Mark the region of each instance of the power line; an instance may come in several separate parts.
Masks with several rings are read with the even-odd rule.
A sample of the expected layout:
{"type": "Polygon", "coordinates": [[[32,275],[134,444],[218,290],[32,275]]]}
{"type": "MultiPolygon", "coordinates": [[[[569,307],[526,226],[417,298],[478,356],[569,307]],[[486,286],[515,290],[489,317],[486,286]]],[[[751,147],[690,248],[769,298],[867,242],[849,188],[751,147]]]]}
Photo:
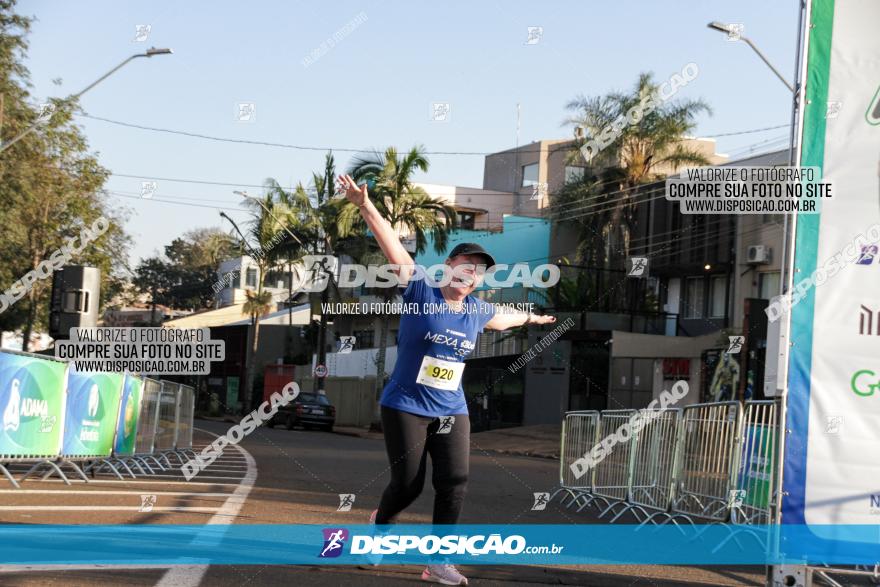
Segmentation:
{"type": "MultiPolygon", "coordinates": [[[[362,148],[298,145],[292,144],[221,137],[186,131],[148,126],[125,122],[92,115],[80,112],[77,116],[120,126],[153,132],[177,135],[217,142],[263,146],[296,150],[325,152],[329,151],[359,153],[371,152],[376,149],[362,148]]],[[[507,151],[484,152],[468,151],[424,151],[425,155],[452,155],[485,156],[503,153],[507,151]]],[[[725,136],[732,136],[762,132],[783,128],[790,125],[780,125],[778,126],[708,135],[699,138],[715,138],[725,136]]],[[[517,149],[517,153],[539,153],[543,149],[517,149]]]]}

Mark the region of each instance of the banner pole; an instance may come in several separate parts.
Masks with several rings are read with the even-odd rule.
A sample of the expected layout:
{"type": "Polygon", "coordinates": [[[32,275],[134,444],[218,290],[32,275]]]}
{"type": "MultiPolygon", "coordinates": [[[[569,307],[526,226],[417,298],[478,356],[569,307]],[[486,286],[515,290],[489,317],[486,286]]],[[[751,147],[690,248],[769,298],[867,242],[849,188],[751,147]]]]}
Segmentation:
{"type": "MultiPolygon", "coordinates": [[[[779,407],[777,439],[777,467],[775,483],[776,499],[774,518],[774,531],[768,543],[773,549],[774,559],[777,560],[780,552],[780,528],[782,521],[782,504],[786,493],[784,485],[784,462],[786,438],[788,433],[787,422],[788,372],[790,352],[791,315],[790,311],[784,313],[781,318],[784,322],[781,326],[779,347],[781,356],[782,384],[779,407]]],[[[796,42],[794,91],[792,97],[792,103],[788,166],[799,166],[800,160],[803,114],[804,86],[807,48],[809,44],[809,26],[812,0],[797,0],[798,8],[798,33],[796,42]]],[[[795,237],[797,226],[797,214],[785,215],[783,233],[783,249],[780,285],[780,294],[785,295],[792,290],[794,281],[795,237]]],[[[786,575],[803,578],[805,569],[793,569],[786,565],[772,565],[767,568],[767,587],[783,584],[786,575]]]]}

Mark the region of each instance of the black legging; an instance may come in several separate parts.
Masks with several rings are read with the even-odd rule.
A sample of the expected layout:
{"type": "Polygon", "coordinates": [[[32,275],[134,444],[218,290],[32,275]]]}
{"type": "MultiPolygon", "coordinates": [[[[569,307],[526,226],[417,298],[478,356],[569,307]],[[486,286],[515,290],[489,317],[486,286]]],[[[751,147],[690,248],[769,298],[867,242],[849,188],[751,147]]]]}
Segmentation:
{"type": "Polygon", "coordinates": [[[438,433],[443,419],[439,418],[424,417],[382,406],[381,413],[385,442],[391,470],[391,480],[382,495],[376,518],[376,524],[389,524],[420,495],[424,485],[427,457],[430,453],[432,464],[432,483],[435,490],[433,524],[457,524],[467,486],[469,463],[469,443],[470,423],[467,414],[456,415],[448,433],[438,433]]]}

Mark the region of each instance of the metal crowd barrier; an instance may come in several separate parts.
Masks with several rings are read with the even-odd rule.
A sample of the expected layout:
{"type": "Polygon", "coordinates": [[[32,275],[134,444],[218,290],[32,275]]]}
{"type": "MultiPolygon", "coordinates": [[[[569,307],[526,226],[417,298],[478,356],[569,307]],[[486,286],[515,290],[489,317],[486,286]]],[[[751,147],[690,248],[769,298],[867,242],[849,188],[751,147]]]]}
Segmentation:
{"type": "Polygon", "coordinates": [[[608,410],[600,412],[569,412],[564,417],[560,456],[560,484],[550,497],[562,494],[561,505],[578,504],[578,512],[590,505],[599,505],[601,518],[612,513],[612,523],[628,512],[643,524],[701,520],[742,526],[772,523],[772,513],[776,497],[775,478],[777,450],[778,404],[773,401],[726,401],[643,413],[640,429],[630,434],[628,439],[619,436],[614,448],[578,479],[569,466],[587,454],[606,437],[615,434],[634,414],[635,410],[608,410]]]}
{"type": "MultiPolygon", "coordinates": [[[[604,504],[605,508],[599,515],[601,519],[607,512],[614,512],[617,504],[625,504],[628,496],[633,466],[633,459],[635,455],[630,437],[624,442],[618,442],[611,452],[607,454],[593,466],[593,489],[592,494],[595,498],[580,508],[593,504],[604,504]]],[[[622,425],[629,423],[636,410],[606,410],[601,412],[599,422],[598,440],[617,434],[622,425]]]]}
{"type": "Polygon", "coordinates": [[[44,357],[28,353],[3,350],[0,354],[3,369],[0,384],[0,419],[0,472],[16,488],[20,487],[10,468],[17,466],[30,466],[32,471],[45,466],[58,473],[65,482],[70,484],[56,462],[62,447],[64,411],[64,392],[67,382],[67,364],[52,357],[44,357]],[[47,387],[44,393],[40,387],[39,382],[45,382],[47,387]]]}
{"type": "Polygon", "coordinates": [[[560,493],[564,494],[561,500],[563,504],[569,499],[568,507],[584,498],[589,499],[592,491],[592,471],[578,477],[571,467],[574,462],[584,456],[585,447],[592,447],[598,438],[599,411],[576,411],[566,413],[563,421],[560,448],[560,462],[559,487],[550,495],[550,500],[560,493]]]}
{"type": "Polygon", "coordinates": [[[174,445],[174,450],[180,455],[190,458],[195,458],[195,453],[193,450],[193,426],[195,407],[195,390],[192,386],[181,385],[180,390],[176,420],[177,426],[174,445]]]}
{"type": "Polygon", "coordinates": [[[743,428],[743,439],[736,485],[736,494],[731,512],[731,521],[735,523],[754,524],[772,524],[772,509],[775,497],[777,446],[778,417],[777,404],[773,401],[746,401],[743,428]]]}
{"type": "Polygon", "coordinates": [[[156,422],[155,439],[153,450],[161,456],[156,457],[163,460],[171,466],[167,456],[173,453],[177,428],[176,423],[179,402],[180,384],[163,381],[159,395],[158,406],[158,417],[156,422]]]}
{"type": "Polygon", "coordinates": [[[690,405],[684,408],[682,431],[682,441],[679,446],[676,494],[671,510],[677,516],[690,521],[695,518],[722,522],[728,520],[738,464],[742,425],[742,405],[737,401],[690,405]]]}
{"type": "Polygon", "coordinates": [[[45,356],[0,349],[0,476],[18,489],[20,481],[33,477],[44,480],[56,473],[64,483],[71,485],[62,468],[69,467],[85,482],[89,482],[89,476],[106,471],[123,480],[123,472],[135,478],[135,471],[145,475],[172,468],[168,456],[173,455],[181,462],[193,455],[192,444],[195,392],[191,386],[145,379],[129,374],[75,372],[70,363],[45,356]]]}
{"type": "MultiPolygon", "coordinates": [[[[138,421],[138,427],[133,458],[141,463],[150,462],[161,470],[167,469],[154,454],[159,416],[161,388],[164,382],[149,379],[145,379],[144,384],[143,396],[138,421]]],[[[170,462],[167,467],[170,468],[170,462]]]]}
{"type": "Polygon", "coordinates": [[[666,409],[647,414],[643,426],[633,439],[635,456],[633,474],[629,494],[629,500],[632,512],[640,522],[653,521],[654,517],[665,516],[672,502],[674,487],[674,472],[676,468],[676,454],[682,417],[682,409],[666,409]]]}

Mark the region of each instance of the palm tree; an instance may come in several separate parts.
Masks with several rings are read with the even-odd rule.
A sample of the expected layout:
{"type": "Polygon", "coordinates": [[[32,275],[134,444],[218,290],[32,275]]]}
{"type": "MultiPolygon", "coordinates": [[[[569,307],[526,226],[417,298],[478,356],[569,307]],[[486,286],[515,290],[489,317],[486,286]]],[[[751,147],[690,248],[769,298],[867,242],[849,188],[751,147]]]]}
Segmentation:
{"type": "Polygon", "coordinates": [[[251,352],[251,364],[247,370],[248,375],[247,379],[246,396],[248,403],[248,410],[250,407],[250,400],[252,393],[252,388],[257,364],[256,359],[256,355],[258,347],[259,331],[259,321],[261,317],[269,313],[272,309],[274,304],[271,292],[262,289],[261,283],[256,291],[248,290],[245,292],[246,296],[246,300],[243,306],[242,313],[250,316],[254,333],[253,338],[251,352]]]}
{"type": "Polygon", "coordinates": [[[251,210],[251,218],[248,222],[248,229],[244,236],[246,240],[243,244],[251,255],[257,267],[256,291],[246,291],[246,301],[242,309],[242,313],[250,316],[254,332],[250,357],[246,366],[245,389],[245,410],[250,408],[253,391],[253,384],[257,368],[256,355],[259,336],[260,318],[271,311],[274,303],[271,292],[263,290],[264,281],[268,272],[277,263],[275,250],[284,228],[279,221],[279,215],[274,209],[276,204],[271,193],[267,192],[259,201],[246,197],[243,204],[251,210]]]}
{"type": "Polygon", "coordinates": [[[682,141],[696,126],[696,117],[702,113],[712,114],[709,107],[703,100],[661,101],[658,95],[659,87],[650,73],[642,73],[631,92],[614,92],[598,97],[579,96],[565,106],[574,113],[566,122],[584,130],[584,142],[594,139],[632,109],[643,103],[643,98],[652,94],[657,106],[634,124],[625,125],[616,140],[590,161],[590,168],[584,179],[564,187],[557,200],[561,204],[577,202],[588,204],[591,212],[572,218],[583,226],[582,234],[593,233],[581,242],[579,253],[590,251],[598,255],[594,236],[601,236],[605,251],[600,266],[621,265],[629,253],[629,243],[635,205],[632,197],[637,186],[663,178],[663,171],[671,172],[684,166],[708,165],[710,161],[701,153],[686,146],[682,141]]]}
{"type": "MultiPolygon", "coordinates": [[[[433,242],[434,251],[441,254],[446,251],[449,234],[457,225],[455,209],[443,200],[431,197],[424,189],[415,185],[413,178],[417,171],[426,172],[430,166],[422,147],[415,147],[400,155],[395,147],[388,147],[383,154],[378,152],[354,158],[348,173],[358,182],[368,182],[373,203],[384,219],[403,237],[408,236],[414,238],[416,255],[427,249],[429,237],[433,242]]],[[[377,405],[374,426],[378,424],[378,403],[384,384],[385,362],[389,331],[389,320],[383,320],[378,343],[376,393],[377,405]]],[[[340,235],[346,235],[364,224],[357,207],[347,201],[339,206],[338,227],[340,235]]],[[[385,302],[391,301],[397,293],[396,288],[381,288],[385,302]]]]}
{"type": "MultiPolygon", "coordinates": [[[[354,257],[360,257],[365,249],[364,227],[355,227],[344,235],[340,235],[337,219],[342,201],[333,199],[336,172],[333,152],[326,154],[324,170],[312,174],[312,191],[298,183],[292,191],[284,190],[276,181],[269,179],[266,183],[267,196],[273,200],[272,213],[284,232],[282,242],[269,252],[269,257],[277,263],[289,266],[300,261],[307,255],[329,255],[348,254],[354,257]]],[[[318,339],[319,361],[325,344],[327,317],[322,313],[318,339]]],[[[331,280],[321,295],[322,309],[329,300],[329,294],[336,292],[336,283],[331,280]]],[[[322,380],[316,379],[316,384],[321,390],[322,380]]]]}

